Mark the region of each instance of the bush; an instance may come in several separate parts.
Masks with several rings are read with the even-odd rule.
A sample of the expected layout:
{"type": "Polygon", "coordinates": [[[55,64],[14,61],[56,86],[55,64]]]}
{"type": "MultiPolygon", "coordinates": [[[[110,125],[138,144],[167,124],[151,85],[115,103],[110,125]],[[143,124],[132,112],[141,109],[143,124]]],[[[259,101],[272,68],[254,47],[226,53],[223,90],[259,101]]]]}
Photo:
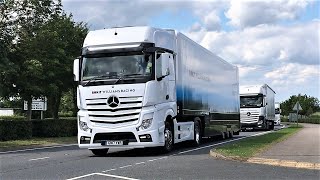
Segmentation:
{"type": "Polygon", "coordinates": [[[0,120],[25,120],[25,117],[23,116],[0,116],[0,120]]]}
{"type": "Polygon", "coordinates": [[[18,120],[20,121],[12,120],[0,120],[0,141],[10,140],[25,139],[29,139],[32,137],[60,137],[73,136],[77,135],[77,120],[75,117],[71,118],[72,117],[65,119],[65,118],[57,120],[50,119],[40,120],[30,120],[32,121],[24,120],[18,120]]]}
{"type": "Polygon", "coordinates": [[[0,122],[0,140],[2,141],[9,140],[24,139],[28,139],[32,137],[32,122],[30,121],[20,120],[22,121],[10,120],[3,120],[1,121],[0,122]]]}
{"type": "Polygon", "coordinates": [[[305,123],[320,124],[320,112],[316,112],[318,113],[315,113],[304,119],[299,119],[299,121],[297,122],[305,123]]]}
{"type": "Polygon", "coordinates": [[[33,120],[33,125],[32,130],[34,138],[35,137],[58,137],[73,136],[77,135],[77,123],[76,118],[72,118],[74,119],[63,119],[55,120],[51,119],[41,120],[33,120]]]}

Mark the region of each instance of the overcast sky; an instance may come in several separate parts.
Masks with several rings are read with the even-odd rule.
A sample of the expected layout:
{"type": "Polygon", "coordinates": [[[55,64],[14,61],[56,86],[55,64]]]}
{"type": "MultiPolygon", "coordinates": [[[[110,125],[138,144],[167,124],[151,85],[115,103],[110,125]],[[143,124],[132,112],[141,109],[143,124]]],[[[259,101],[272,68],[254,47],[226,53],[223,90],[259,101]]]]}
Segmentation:
{"type": "Polygon", "coordinates": [[[120,0],[107,1],[99,0],[62,0],[65,11],[73,14],[75,21],[82,21],[88,23],[90,30],[119,26],[139,26],[144,25],[174,29],[182,32],[192,39],[229,62],[239,67],[240,77],[240,85],[262,84],[266,83],[276,91],[276,101],[281,102],[298,93],[310,95],[320,99],[320,59],[319,55],[320,41],[320,1],[289,0],[283,1],[279,0],[251,1],[242,0],[196,1],[148,0],[150,1],[120,0]]]}

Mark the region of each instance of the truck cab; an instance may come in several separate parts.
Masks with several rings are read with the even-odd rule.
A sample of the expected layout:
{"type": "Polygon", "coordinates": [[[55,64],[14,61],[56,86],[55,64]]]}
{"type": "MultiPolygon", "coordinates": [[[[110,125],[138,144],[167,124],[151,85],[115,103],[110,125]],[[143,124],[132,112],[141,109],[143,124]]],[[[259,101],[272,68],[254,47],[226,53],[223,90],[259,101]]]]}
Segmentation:
{"type": "Polygon", "coordinates": [[[274,96],[275,92],[267,85],[266,84],[262,85],[240,86],[240,120],[242,129],[266,129],[270,130],[274,128],[275,113],[274,102],[274,96]]]}
{"type": "Polygon", "coordinates": [[[280,125],[281,123],[281,111],[280,104],[281,103],[277,102],[275,104],[275,125],[280,125]]]}

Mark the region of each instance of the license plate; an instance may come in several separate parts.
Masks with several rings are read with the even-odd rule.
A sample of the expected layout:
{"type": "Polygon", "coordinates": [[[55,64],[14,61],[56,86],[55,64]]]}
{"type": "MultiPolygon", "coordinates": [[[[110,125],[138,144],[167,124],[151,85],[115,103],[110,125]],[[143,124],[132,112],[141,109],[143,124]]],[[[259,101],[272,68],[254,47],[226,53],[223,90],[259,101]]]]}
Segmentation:
{"type": "Polygon", "coordinates": [[[102,142],[102,145],[112,145],[110,146],[115,145],[123,145],[123,141],[106,141],[102,142]]]}

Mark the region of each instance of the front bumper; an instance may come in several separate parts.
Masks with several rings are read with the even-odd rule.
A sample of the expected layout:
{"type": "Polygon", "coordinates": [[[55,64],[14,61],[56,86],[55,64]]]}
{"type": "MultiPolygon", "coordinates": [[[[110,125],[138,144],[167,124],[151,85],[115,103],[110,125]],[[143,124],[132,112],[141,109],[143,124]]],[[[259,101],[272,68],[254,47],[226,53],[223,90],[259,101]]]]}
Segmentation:
{"type": "Polygon", "coordinates": [[[254,122],[256,123],[241,123],[241,129],[251,128],[260,129],[261,128],[262,129],[263,128],[263,124],[258,124],[258,122],[254,122]]]}
{"type": "Polygon", "coordinates": [[[151,108],[146,108],[141,111],[140,117],[137,123],[125,124],[120,123],[115,125],[98,125],[90,122],[87,118],[87,111],[79,111],[77,114],[84,118],[83,120],[87,122],[90,129],[86,131],[80,129],[78,121],[78,144],[80,148],[95,149],[114,148],[121,149],[140,148],[151,147],[164,146],[164,122],[159,118],[161,117],[155,109],[151,108]],[[152,125],[147,129],[142,130],[136,128],[141,124],[143,115],[154,113],[153,118],[152,125]],[[105,145],[107,141],[122,141],[124,145],[105,145]]]}
{"type": "Polygon", "coordinates": [[[92,129],[92,133],[83,132],[79,131],[78,134],[78,144],[80,148],[96,149],[109,148],[125,148],[123,149],[132,148],[141,148],[150,147],[163,146],[164,142],[161,143],[161,138],[160,138],[163,133],[159,129],[155,129],[144,131],[137,131],[135,127],[124,127],[122,128],[113,129],[101,128],[96,128],[92,129]],[[102,141],[113,140],[126,142],[125,145],[103,145],[102,141]],[[140,136],[149,135],[151,136],[151,142],[141,142],[140,136]],[[97,138],[100,134],[112,134],[115,136],[107,136],[112,138],[111,139],[105,138],[107,139],[101,139],[100,137],[98,141],[97,138]],[[88,137],[90,137],[90,142],[88,143],[80,143],[80,140],[81,136],[88,137]],[[133,134],[134,138],[129,138],[125,136],[119,136],[120,133],[128,133],[133,134]]]}

